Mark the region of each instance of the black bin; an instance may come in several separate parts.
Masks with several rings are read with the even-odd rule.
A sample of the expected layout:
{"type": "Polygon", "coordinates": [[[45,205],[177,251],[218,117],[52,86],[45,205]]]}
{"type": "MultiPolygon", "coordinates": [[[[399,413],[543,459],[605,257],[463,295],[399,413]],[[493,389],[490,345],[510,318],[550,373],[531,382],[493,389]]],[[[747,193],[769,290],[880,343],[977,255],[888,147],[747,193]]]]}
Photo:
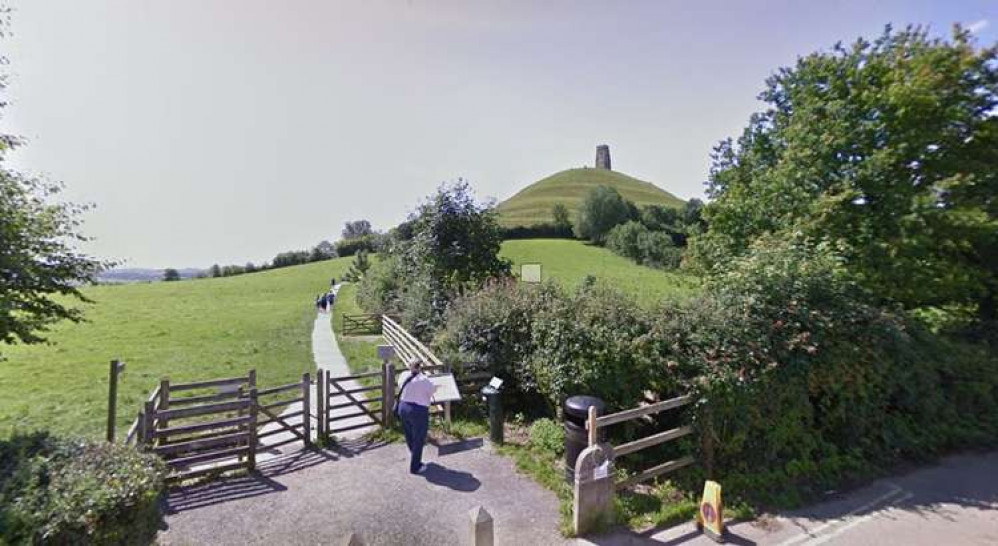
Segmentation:
{"type": "Polygon", "coordinates": [[[570,481],[574,481],[574,470],[577,458],[582,451],[588,447],[588,433],[586,429],[586,424],[590,407],[595,407],[597,415],[605,414],[605,402],[597,397],[589,396],[571,396],[564,402],[563,407],[565,438],[564,444],[566,472],[566,478],[570,481]]]}

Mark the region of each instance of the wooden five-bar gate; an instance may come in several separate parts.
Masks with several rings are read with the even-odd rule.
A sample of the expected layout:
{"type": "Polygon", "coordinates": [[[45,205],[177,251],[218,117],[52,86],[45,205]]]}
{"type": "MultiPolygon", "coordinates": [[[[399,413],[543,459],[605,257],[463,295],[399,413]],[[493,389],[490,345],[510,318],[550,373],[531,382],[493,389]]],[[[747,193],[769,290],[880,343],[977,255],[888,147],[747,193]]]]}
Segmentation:
{"type": "MultiPolygon", "coordinates": [[[[172,383],[167,378],[151,393],[126,435],[124,442],[141,446],[165,458],[173,479],[185,479],[205,474],[239,469],[254,470],[260,449],[270,450],[297,442],[311,446],[314,421],[317,438],[391,425],[393,406],[397,388],[396,373],[405,369],[388,360],[380,370],[343,376],[334,376],[325,370],[319,369],[314,379],[306,372],[298,382],[266,388],[258,387],[255,369],[244,376],[187,383],[172,383]]],[[[451,373],[451,367],[443,362],[427,347],[388,316],[380,316],[380,328],[387,343],[393,347],[398,361],[405,362],[413,358],[422,359],[426,373],[451,373]]],[[[485,371],[464,367],[458,382],[459,388],[465,396],[475,391],[491,376],[485,371]]],[[[114,439],[114,413],[117,374],[124,366],[114,361],[111,374],[108,439],[114,439]]],[[[434,403],[431,413],[450,421],[450,402],[434,403]]]]}

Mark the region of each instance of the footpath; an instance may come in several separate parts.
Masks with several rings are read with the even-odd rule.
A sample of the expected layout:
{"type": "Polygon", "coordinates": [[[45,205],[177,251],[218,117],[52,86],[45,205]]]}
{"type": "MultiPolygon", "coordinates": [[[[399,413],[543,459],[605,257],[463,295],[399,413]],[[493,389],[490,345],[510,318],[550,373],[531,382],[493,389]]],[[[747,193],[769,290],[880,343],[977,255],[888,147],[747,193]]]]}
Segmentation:
{"type": "MultiPolygon", "coordinates": [[[[427,445],[423,455],[429,469],[422,475],[408,474],[408,452],[404,443],[375,443],[364,440],[365,428],[338,435],[336,446],[329,449],[303,449],[299,441],[273,450],[263,447],[258,454],[257,473],[169,491],[164,530],[159,533],[158,544],[343,544],[349,533],[359,534],[367,545],[411,544],[466,545],[472,509],[483,507],[494,519],[496,544],[565,544],[559,532],[559,501],[553,493],[520,474],[509,459],[491,453],[481,440],[447,445],[427,445]]],[[[331,314],[318,314],[312,332],[313,353],[317,368],[325,369],[335,376],[351,375],[331,329],[331,314]]],[[[293,437],[289,432],[267,438],[271,444],[293,437]]],[[[301,410],[301,404],[288,407],[283,414],[301,410]]],[[[346,420],[337,422],[337,427],[354,424],[346,420]]],[[[348,407],[334,412],[356,412],[348,407]]],[[[361,387],[343,384],[348,389],[361,387]]]]}

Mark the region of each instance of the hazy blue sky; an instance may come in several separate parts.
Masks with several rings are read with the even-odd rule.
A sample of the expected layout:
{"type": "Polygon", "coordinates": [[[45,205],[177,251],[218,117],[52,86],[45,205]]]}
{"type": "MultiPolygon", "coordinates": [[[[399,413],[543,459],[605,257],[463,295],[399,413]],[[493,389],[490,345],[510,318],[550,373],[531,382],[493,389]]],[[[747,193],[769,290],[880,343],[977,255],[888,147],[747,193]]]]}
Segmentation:
{"type": "Polygon", "coordinates": [[[427,1],[288,2],[231,0],[14,0],[13,38],[2,44],[10,59],[12,105],[5,111],[3,130],[28,137],[29,145],[13,158],[17,167],[67,182],[71,199],[95,202],[98,208],[87,217],[86,232],[99,238],[88,250],[103,257],[126,259],[131,266],[195,266],[269,260],[275,253],[337,238],[345,219],[367,218],[380,228],[391,227],[442,181],[470,179],[480,196],[503,199],[548,173],[593,162],[597,143],[610,144],[615,169],[656,183],[683,198],[701,196],[711,148],[720,139],[738,133],[758,104],[755,98],[768,74],[802,54],[880,32],[884,24],[924,23],[944,35],[955,21],[973,26],[983,45],[998,39],[998,1],[714,1],[600,2],[427,1]]]}

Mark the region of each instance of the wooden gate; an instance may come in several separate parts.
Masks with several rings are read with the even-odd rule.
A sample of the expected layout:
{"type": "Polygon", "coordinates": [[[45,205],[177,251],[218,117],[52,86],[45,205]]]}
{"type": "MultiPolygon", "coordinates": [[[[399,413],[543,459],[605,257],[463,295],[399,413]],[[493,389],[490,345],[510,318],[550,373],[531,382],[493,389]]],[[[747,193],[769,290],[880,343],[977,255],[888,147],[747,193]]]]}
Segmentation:
{"type": "Polygon", "coordinates": [[[262,420],[257,423],[258,431],[257,440],[270,439],[259,446],[272,449],[300,441],[306,446],[311,446],[311,375],[305,372],[299,382],[258,390],[258,411],[262,420]],[[298,409],[283,413],[281,412],[293,404],[300,404],[298,409]]]}
{"type": "Polygon", "coordinates": [[[311,444],[311,374],[304,373],[300,382],[263,389],[257,389],[255,369],[245,376],[189,383],[175,384],[164,378],[147,400],[125,439],[125,443],[135,443],[164,458],[170,470],[170,478],[182,480],[200,475],[239,469],[254,470],[258,453],[261,448],[271,449],[300,441],[306,446],[311,444]],[[300,403],[300,408],[287,412],[286,407],[300,403]]]}
{"type": "Polygon", "coordinates": [[[336,377],[331,376],[328,371],[319,369],[317,389],[319,420],[319,436],[325,438],[333,434],[375,426],[385,426],[385,417],[382,405],[385,399],[383,391],[385,386],[383,373],[379,371],[336,377]],[[377,391],[380,395],[372,398],[364,393],[377,391]]]}
{"type": "Polygon", "coordinates": [[[165,378],[151,398],[145,404],[138,427],[138,435],[140,443],[165,459],[170,471],[170,479],[185,479],[208,473],[239,469],[254,470],[256,461],[257,441],[257,390],[255,384],[255,371],[250,371],[248,376],[173,385],[165,378]]]}

